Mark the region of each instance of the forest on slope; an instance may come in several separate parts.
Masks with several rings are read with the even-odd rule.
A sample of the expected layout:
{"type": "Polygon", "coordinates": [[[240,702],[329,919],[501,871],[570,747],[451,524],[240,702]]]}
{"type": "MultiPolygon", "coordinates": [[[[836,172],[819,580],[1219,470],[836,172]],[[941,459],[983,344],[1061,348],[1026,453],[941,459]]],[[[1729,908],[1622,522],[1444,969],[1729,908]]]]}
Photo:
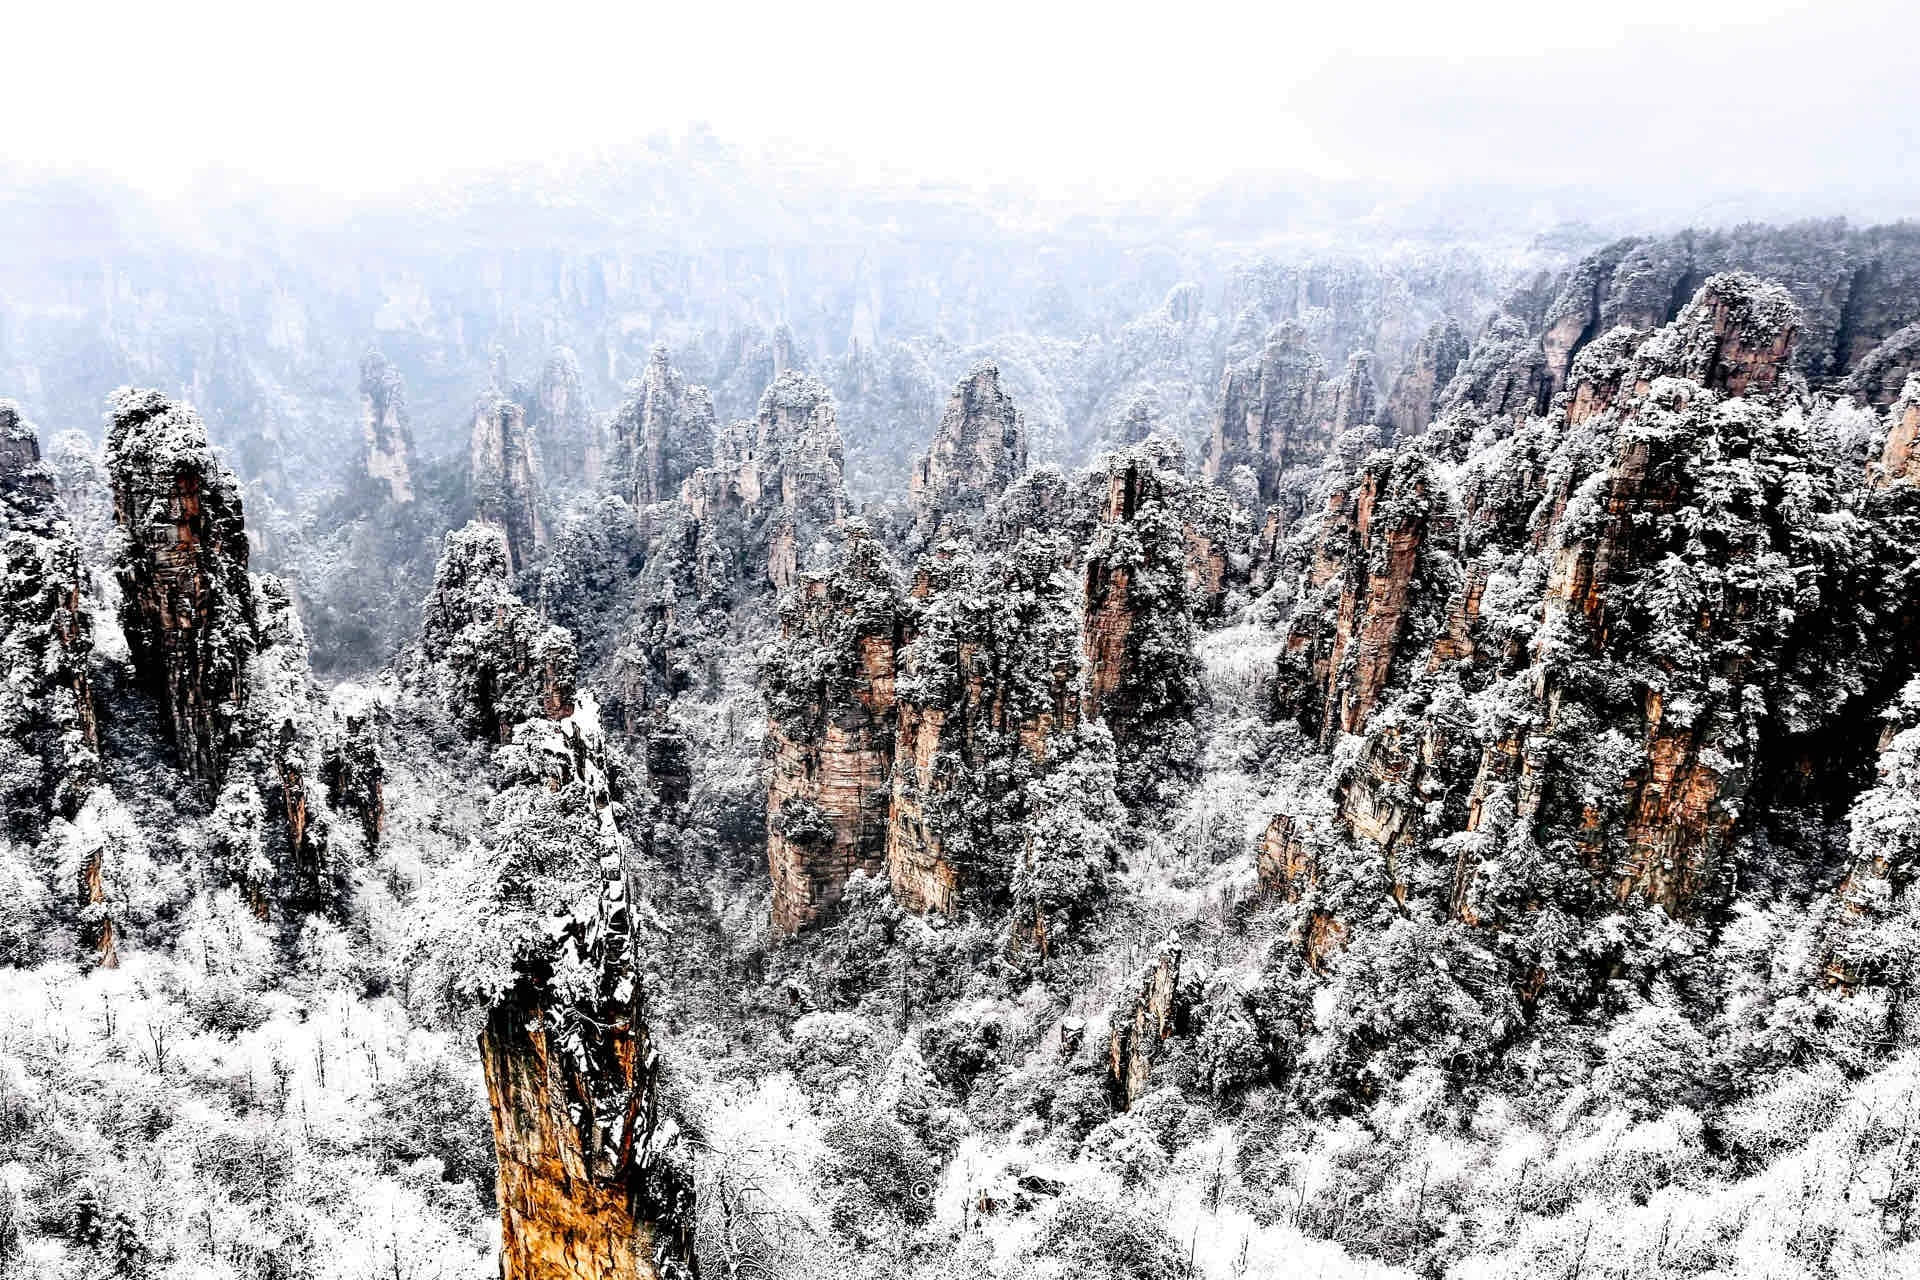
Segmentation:
{"type": "Polygon", "coordinates": [[[0,616],[0,1277],[1095,1276],[1891,1276],[1920,1266],[1912,992],[1920,913],[1920,227],[1815,223],[1626,237],[1380,230],[1339,243],[1019,227],[960,207],[845,208],[847,240],[702,220],[732,161],[690,192],[629,175],[565,209],[510,192],[380,229],[407,254],[345,268],[339,243],[264,244],[211,260],[105,251],[36,263],[0,311],[0,477],[6,585],[0,616]],[[673,207],[704,243],[598,211],[673,207]]]}

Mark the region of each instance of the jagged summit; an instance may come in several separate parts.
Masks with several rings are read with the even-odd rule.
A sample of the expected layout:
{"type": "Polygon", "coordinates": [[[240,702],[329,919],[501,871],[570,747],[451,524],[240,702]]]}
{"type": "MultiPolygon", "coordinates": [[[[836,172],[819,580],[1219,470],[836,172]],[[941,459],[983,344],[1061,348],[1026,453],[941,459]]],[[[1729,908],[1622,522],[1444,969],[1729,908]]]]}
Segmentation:
{"type": "Polygon", "coordinates": [[[1027,444],[1024,419],[1002,387],[998,365],[984,360],[954,387],[927,453],[917,461],[910,479],[910,491],[923,537],[930,545],[949,529],[963,528],[1027,468],[1027,444]]]}

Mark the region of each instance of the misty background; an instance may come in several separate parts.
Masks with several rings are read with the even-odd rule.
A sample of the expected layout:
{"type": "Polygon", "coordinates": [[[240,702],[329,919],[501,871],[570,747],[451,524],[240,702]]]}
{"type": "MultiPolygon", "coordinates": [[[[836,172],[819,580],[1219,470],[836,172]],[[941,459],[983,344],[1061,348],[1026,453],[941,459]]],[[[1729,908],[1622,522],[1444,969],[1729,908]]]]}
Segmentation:
{"type": "MultiPolygon", "coordinates": [[[[980,359],[994,359],[1027,417],[1035,460],[1074,466],[1150,427],[1198,454],[1217,412],[1222,370],[1256,355],[1276,324],[1302,325],[1330,374],[1352,359],[1383,398],[1421,334],[1444,320],[1476,334],[1499,304],[1619,237],[1824,218],[1811,244],[1908,214],[1920,184],[1911,141],[1920,98],[1900,35],[1913,24],[1894,3],[1540,4],[1132,7],[982,5],[909,11],[873,4],[728,10],[600,5],[396,6],[355,1],[319,12],[212,3],[165,10],[36,6],[9,14],[9,105],[0,137],[0,389],[49,435],[73,430],[98,443],[103,398],[117,385],[150,385],[193,402],[246,486],[258,562],[294,581],[323,666],[376,663],[399,637],[362,635],[350,615],[375,612],[356,583],[413,555],[423,575],[440,528],[466,519],[466,458],[476,399],[533,385],[554,358],[577,360],[590,413],[611,416],[657,347],[713,395],[722,422],[750,417],[777,369],[818,375],[834,392],[852,493],[873,502],[900,492],[949,387],[980,359]],[[364,359],[376,351],[399,373],[434,515],[355,549],[364,359]]],[[[403,573],[389,584],[396,602],[420,586],[403,573]]]]}

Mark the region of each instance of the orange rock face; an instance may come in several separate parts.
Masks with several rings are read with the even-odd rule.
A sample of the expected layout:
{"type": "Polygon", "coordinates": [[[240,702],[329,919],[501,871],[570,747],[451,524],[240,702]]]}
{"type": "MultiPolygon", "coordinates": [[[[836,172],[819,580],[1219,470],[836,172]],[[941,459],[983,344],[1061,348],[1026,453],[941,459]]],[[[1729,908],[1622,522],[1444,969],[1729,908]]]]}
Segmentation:
{"type": "Polygon", "coordinates": [[[1888,437],[1881,459],[1873,469],[1872,481],[1878,488],[1920,480],[1920,466],[1916,466],[1916,452],[1920,450],[1920,375],[1908,381],[1906,389],[1890,410],[1888,437]]]}
{"type": "Polygon", "coordinates": [[[673,1174],[649,1161],[645,1138],[656,1130],[653,1052],[642,1024],[614,1027],[616,1069],[609,1078],[586,1078],[572,1068],[552,1042],[535,993],[523,989],[515,998],[492,1010],[480,1040],[498,1166],[497,1197],[502,1227],[502,1280],[672,1280],[693,1275],[691,1224],[684,1216],[684,1191],[673,1174]],[[621,1140],[611,1150],[600,1145],[574,1119],[578,1108],[590,1115],[610,1099],[621,1106],[626,1122],[621,1140]]]}
{"type": "Polygon", "coordinates": [[[905,698],[900,703],[887,841],[887,867],[895,897],[914,911],[954,912],[970,886],[965,871],[948,856],[946,836],[928,813],[928,805],[998,769],[1006,777],[1016,777],[1021,770],[996,752],[1013,752],[1038,765],[1049,759],[1055,732],[1071,732],[1079,718],[1074,686],[1076,667],[1062,662],[1051,670],[1049,706],[1024,718],[1010,709],[1005,669],[1026,655],[985,655],[976,644],[961,644],[956,655],[958,669],[965,673],[958,707],[924,706],[905,698]]]}
{"type": "Polygon", "coordinates": [[[848,878],[856,869],[878,874],[886,864],[890,781],[894,755],[897,622],[889,606],[850,621],[854,606],[830,593],[827,581],[814,579],[804,583],[784,618],[783,644],[817,646],[822,661],[835,665],[822,681],[795,691],[770,719],[767,742],[770,773],[767,818],[769,868],[774,891],[772,917],[775,930],[787,934],[817,922],[838,904],[848,878]]]}
{"type": "Polygon", "coordinates": [[[1337,734],[1363,731],[1388,682],[1416,584],[1416,568],[1429,531],[1425,472],[1415,465],[1387,470],[1367,469],[1353,486],[1330,494],[1306,585],[1310,591],[1338,591],[1329,618],[1315,613],[1288,630],[1284,650],[1308,678],[1306,727],[1317,731],[1324,746],[1337,734]]]}

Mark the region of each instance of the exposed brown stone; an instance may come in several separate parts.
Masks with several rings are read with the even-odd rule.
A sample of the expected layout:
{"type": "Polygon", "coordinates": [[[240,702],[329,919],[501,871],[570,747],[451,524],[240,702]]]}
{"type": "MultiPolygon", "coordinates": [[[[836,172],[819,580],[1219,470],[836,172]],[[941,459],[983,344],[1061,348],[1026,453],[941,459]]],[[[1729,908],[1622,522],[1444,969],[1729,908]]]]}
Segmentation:
{"type": "Polygon", "coordinates": [[[817,922],[837,905],[853,870],[879,873],[886,861],[889,795],[896,723],[896,653],[900,640],[896,590],[884,551],[858,527],[850,533],[843,563],[831,574],[807,579],[782,605],[782,638],[765,673],[771,694],[766,750],[769,766],[767,818],[769,868],[773,885],[772,925],[786,934],[817,922]]]}
{"type": "Polygon", "coordinates": [[[123,596],[122,621],[139,678],[163,701],[182,766],[210,796],[217,791],[235,745],[234,736],[247,696],[246,666],[257,643],[253,593],[247,571],[248,551],[237,481],[214,457],[204,428],[190,409],[175,405],[156,392],[128,390],[113,397],[107,449],[117,520],[126,537],[117,572],[123,596]]]}
{"type": "Polygon", "coordinates": [[[1916,465],[1916,454],[1920,452],[1920,373],[1909,378],[1902,393],[1889,409],[1887,439],[1881,458],[1870,470],[1871,481],[1877,488],[1920,480],[1920,465],[1916,465]]]}
{"type": "Polygon", "coordinates": [[[1179,1027],[1179,993],[1181,950],[1178,940],[1170,936],[1162,945],[1157,958],[1148,967],[1130,1004],[1116,1015],[1109,1039],[1108,1060],[1108,1084],[1110,1097],[1116,1110],[1126,1111],[1147,1091],[1152,1069],[1163,1042],[1175,1034],[1179,1027]]]}

